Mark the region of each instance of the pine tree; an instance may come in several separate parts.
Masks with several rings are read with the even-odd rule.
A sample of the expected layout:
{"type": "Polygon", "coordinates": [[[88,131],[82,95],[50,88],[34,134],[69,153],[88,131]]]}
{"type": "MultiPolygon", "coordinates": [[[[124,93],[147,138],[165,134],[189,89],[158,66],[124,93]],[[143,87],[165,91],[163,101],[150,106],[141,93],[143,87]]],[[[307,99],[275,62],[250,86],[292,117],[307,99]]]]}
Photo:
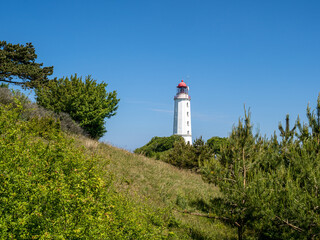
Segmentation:
{"type": "Polygon", "coordinates": [[[214,205],[213,206],[215,212],[220,218],[238,228],[238,239],[241,240],[246,229],[246,227],[250,227],[255,221],[258,216],[256,211],[257,207],[251,196],[255,190],[254,185],[256,172],[255,167],[261,153],[263,141],[258,135],[253,135],[250,114],[245,111],[245,116],[244,121],[239,120],[238,126],[234,127],[228,140],[228,144],[221,149],[221,155],[216,163],[212,165],[211,173],[213,182],[220,187],[223,196],[213,200],[214,205]]]}
{"type": "Polygon", "coordinates": [[[0,41],[0,82],[12,83],[24,87],[35,88],[43,83],[48,81],[48,76],[52,75],[53,71],[53,67],[41,67],[44,65],[41,63],[36,63],[35,61],[37,57],[34,47],[31,43],[27,43],[25,46],[20,44],[12,44],[5,41],[0,41]]]}
{"type": "Polygon", "coordinates": [[[260,226],[256,225],[255,231],[258,238],[263,239],[319,239],[320,235],[320,214],[319,210],[320,202],[319,196],[320,170],[320,159],[318,139],[319,139],[319,119],[320,102],[318,97],[316,112],[317,111],[316,115],[308,105],[307,110],[308,123],[301,124],[299,117],[296,124],[299,132],[295,132],[295,128],[290,129],[289,124],[289,116],[286,117],[286,127],[285,131],[279,124],[280,136],[282,137],[277,150],[277,144],[271,139],[268,143],[268,147],[264,152],[263,163],[259,169],[262,181],[263,196],[259,198],[261,209],[268,209],[261,213],[260,226]],[[298,138],[294,139],[294,133],[298,138]]]}
{"type": "Polygon", "coordinates": [[[290,121],[289,114],[286,115],[285,123],[286,121],[285,130],[283,127],[280,121],[278,128],[280,132],[280,136],[281,136],[283,140],[282,142],[285,143],[292,142],[293,138],[295,134],[296,127],[296,123],[294,126],[290,131],[290,121]]]}
{"type": "Polygon", "coordinates": [[[317,142],[318,146],[320,142],[320,93],[317,100],[316,112],[314,111],[311,112],[310,106],[308,104],[307,111],[307,117],[309,122],[309,126],[311,130],[311,132],[312,138],[317,142]]]}
{"type": "Polygon", "coordinates": [[[286,122],[285,127],[284,129],[280,121],[278,128],[280,132],[280,137],[281,135],[282,140],[280,144],[281,161],[282,161],[287,165],[288,165],[291,157],[290,156],[290,152],[288,148],[289,145],[293,143],[294,138],[296,131],[296,129],[297,125],[295,124],[291,130],[290,127],[290,121],[289,114],[287,114],[286,117],[285,122],[286,122]]]}

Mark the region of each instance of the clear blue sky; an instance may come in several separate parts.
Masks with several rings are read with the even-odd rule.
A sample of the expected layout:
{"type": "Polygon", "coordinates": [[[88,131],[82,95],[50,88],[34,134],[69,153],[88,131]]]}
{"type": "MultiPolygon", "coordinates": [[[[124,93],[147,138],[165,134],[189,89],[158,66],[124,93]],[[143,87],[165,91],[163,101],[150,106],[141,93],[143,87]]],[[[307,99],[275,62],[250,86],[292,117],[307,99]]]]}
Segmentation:
{"type": "Polygon", "coordinates": [[[142,0],[60,1],[39,1],[2,1],[0,20],[1,25],[0,38],[12,43],[21,43],[32,42],[35,46],[39,62],[43,62],[45,66],[54,66],[54,77],[70,76],[75,73],[84,76],[91,74],[95,79],[109,83],[108,90],[116,90],[121,100],[117,115],[107,121],[108,133],[101,139],[116,146],[132,150],[145,144],[154,136],[168,136],[172,134],[173,122],[173,97],[180,79],[184,79],[190,87],[193,138],[202,136],[207,139],[213,136],[228,136],[233,125],[243,113],[244,104],[251,109],[253,122],[263,135],[270,136],[277,128],[279,121],[283,122],[287,112],[294,121],[298,115],[305,121],[305,110],[309,101],[314,107],[320,88],[320,1],[310,0],[306,1],[284,0],[247,1],[181,0],[142,0]]]}

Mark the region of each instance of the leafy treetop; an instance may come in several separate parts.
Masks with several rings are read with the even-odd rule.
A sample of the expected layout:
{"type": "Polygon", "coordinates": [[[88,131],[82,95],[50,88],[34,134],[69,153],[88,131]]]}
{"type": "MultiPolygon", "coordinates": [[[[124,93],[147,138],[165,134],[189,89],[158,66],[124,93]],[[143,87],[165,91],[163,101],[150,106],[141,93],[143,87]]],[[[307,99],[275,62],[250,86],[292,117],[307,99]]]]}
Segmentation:
{"type": "Polygon", "coordinates": [[[212,150],[215,154],[220,154],[220,150],[223,145],[227,144],[228,140],[226,139],[228,138],[215,136],[207,140],[207,144],[212,150]]]}
{"type": "Polygon", "coordinates": [[[77,122],[89,135],[91,137],[98,140],[106,131],[104,124],[105,118],[109,118],[115,115],[118,107],[119,98],[118,100],[116,91],[108,92],[106,91],[107,83],[97,83],[97,81],[92,79],[91,76],[87,76],[84,81],[76,75],[70,77],[55,79],[50,81],[41,87],[36,89],[36,99],[38,104],[57,113],[64,112],[69,114],[73,120],[77,122]]]}

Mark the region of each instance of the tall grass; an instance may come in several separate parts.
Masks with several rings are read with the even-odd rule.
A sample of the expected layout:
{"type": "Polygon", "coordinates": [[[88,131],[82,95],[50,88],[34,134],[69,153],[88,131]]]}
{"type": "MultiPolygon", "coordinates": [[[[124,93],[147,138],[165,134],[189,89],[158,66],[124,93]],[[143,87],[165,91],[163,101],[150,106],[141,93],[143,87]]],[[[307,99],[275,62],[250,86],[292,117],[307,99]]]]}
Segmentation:
{"type": "Polygon", "coordinates": [[[168,223],[167,230],[173,232],[176,239],[232,239],[236,238],[234,230],[224,225],[220,221],[204,217],[191,215],[188,213],[200,213],[200,215],[210,214],[210,200],[215,196],[219,196],[219,190],[213,185],[204,182],[199,174],[186,170],[179,169],[169,164],[139,155],[131,153],[125,150],[91,140],[82,137],[78,139],[80,144],[84,145],[92,154],[96,154],[102,156],[101,165],[106,174],[110,173],[114,173],[114,183],[117,191],[124,193],[139,205],[150,209],[155,212],[168,223]],[[105,160],[111,161],[108,165],[102,165],[105,160]]]}

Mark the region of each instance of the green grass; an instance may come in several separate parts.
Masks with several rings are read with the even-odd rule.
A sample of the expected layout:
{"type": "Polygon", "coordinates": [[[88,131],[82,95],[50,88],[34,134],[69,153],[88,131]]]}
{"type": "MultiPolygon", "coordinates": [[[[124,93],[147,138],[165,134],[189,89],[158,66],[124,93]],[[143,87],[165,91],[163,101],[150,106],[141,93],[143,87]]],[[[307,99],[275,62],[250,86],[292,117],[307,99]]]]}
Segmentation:
{"type": "MultiPolygon", "coordinates": [[[[137,207],[147,208],[151,211],[158,212],[159,217],[168,221],[168,231],[173,233],[173,239],[236,239],[236,235],[234,230],[217,220],[211,219],[205,217],[190,215],[189,212],[206,214],[210,213],[210,199],[220,194],[218,189],[214,185],[204,182],[199,174],[186,170],[179,169],[164,162],[131,153],[125,150],[84,138],[78,138],[79,144],[84,145],[92,154],[99,155],[101,160],[101,166],[108,177],[110,172],[113,174],[115,187],[117,191],[125,194],[133,201],[137,203],[137,207]],[[105,161],[109,161],[109,164],[104,164],[105,161]]],[[[151,219],[151,221],[157,221],[157,219],[151,219]]]]}

